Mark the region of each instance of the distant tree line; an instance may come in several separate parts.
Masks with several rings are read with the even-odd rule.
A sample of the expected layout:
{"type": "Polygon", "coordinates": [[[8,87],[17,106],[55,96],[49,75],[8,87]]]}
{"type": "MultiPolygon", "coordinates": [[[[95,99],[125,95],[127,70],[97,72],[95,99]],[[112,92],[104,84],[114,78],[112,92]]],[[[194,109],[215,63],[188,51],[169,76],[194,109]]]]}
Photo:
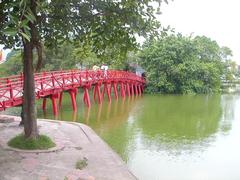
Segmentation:
{"type": "MultiPolygon", "coordinates": [[[[91,47],[87,45],[66,42],[54,49],[45,47],[43,49],[42,71],[64,70],[71,69],[75,69],[84,68],[91,69],[94,64],[99,66],[104,63],[108,65],[114,69],[125,69],[128,65],[128,58],[132,61],[132,57],[136,57],[135,53],[131,52],[127,53],[127,55],[122,55],[111,48],[107,48],[103,54],[99,55],[93,52],[91,47]]],[[[22,48],[13,50],[7,55],[6,62],[0,65],[0,77],[18,74],[23,71],[22,56],[22,48]]],[[[34,51],[34,64],[38,63],[37,62],[36,51],[34,51]]]]}
{"type": "MultiPolygon", "coordinates": [[[[145,69],[148,82],[146,92],[151,93],[177,93],[181,94],[198,93],[209,93],[220,92],[222,80],[229,81],[233,80],[237,74],[237,66],[235,62],[231,60],[232,52],[228,47],[221,47],[214,41],[204,36],[198,36],[194,37],[188,36],[184,36],[180,34],[165,34],[155,39],[147,40],[138,52],[129,51],[126,56],[122,56],[113,49],[109,48],[100,56],[93,52],[90,45],[83,45],[79,43],[64,43],[53,49],[47,48],[43,48],[43,62],[42,71],[73,69],[84,67],[90,69],[94,65],[99,65],[102,63],[106,63],[112,68],[126,70],[134,72],[133,67],[129,67],[131,63],[138,63],[145,69]]],[[[0,76],[5,76],[22,73],[22,50],[14,50],[8,54],[7,61],[0,66],[0,76]]],[[[34,57],[35,64],[37,61],[36,57],[34,57]]]]}

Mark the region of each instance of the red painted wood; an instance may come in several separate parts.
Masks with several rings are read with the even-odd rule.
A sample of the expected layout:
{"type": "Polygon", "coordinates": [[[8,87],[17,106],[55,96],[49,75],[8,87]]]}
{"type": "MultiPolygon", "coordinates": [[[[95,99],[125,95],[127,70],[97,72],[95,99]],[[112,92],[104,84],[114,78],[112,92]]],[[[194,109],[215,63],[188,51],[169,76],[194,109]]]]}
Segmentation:
{"type": "Polygon", "coordinates": [[[62,102],[63,92],[64,91],[60,92],[59,102],[59,106],[61,109],[62,105],[62,102]]]}
{"type": "MultiPolygon", "coordinates": [[[[55,71],[49,72],[35,73],[35,79],[36,99],[45,98],[50,97],[54,105],[56,99],[55,95],[75,88],[81,88],[85,89],[88,88],[88,91],[84,90],[84,95],[86,103],[89,107],[91,105],[90,101],[89,92],[91,86],[97,86],[94,87],[95,93],[95,100],[97,96],[100,104],[102,101],[101,92],[101,88],[102,84],[106,84],[105,91],[104,93],[107,93],[109,100],[111,93],[111,85],[114,90],[114,95],[116,100],[118,97],[118,90],[117,85],[120,84],[120,93],[123,98],[130,93],[132,96],[137,93],[142,94],[145,83],[145,79],[136,75],[136,74],[124,71],[120,71],[110,70],[106,73],[102,71],[82,70],[70,70],[66,71],[55,71]],[[133,87],[136,83],[139,87],[133,87]],[[127,88],[130,84],[130,90],[127,88]]],[[[0,111],[4,110],[8,108],[21,105],[22,103],[23,81],[22,74],[13,76],[0,78],[0,111]]],[[[58,108],[53,108],[56,113],[58,108]]]]}
{"type": "Polygon", "coordinates": [[[45,112],[46,108],[47,98],[43,98],[42,108],[45,112]]]}
{"type": "Polygon", "coordinates": [[[91,105],[90,98],[89,94],[88,89],[87,87],[84,87],[84,98],[83,96],[84,100],[84,101],[88,108],[89,107],[90,109],[91,105]]]}
{"type": "Polygon", "coordinates": [[[122,98],[125,98],[125,90],[124,83],[122,81],[120,84],[120,89],[122,98]]]}
{"type": "Polygon", "coordinates": [[[77,89],[73,89],[69,90],[69,92],[71,99],[73,110],[76,111],[77,109],[76,97],[77,93],[77,89]]]}
{"type": "Polygon", "coordinates": [[[137,97],[138,95],[138,89],[136,84],[134,85],[135,89],[135,93],[137,97]]]}
{"type": "Polygon", "coordinates": [[[135,93],[134,92],[134,86],[135,85],[131,84],[131,94],[133,97],[135,93]]]}
{"type": "Polygon", "coordinates": [[[108,97],[108,101],[111,102],[111,84],[106,84],[107,95],[108,97]]]}
{"type": "Polygon", "coordinates": [[[117,83],[115,82],[113,82],[113,86],[115,99],[118,99],[118,94],[117,83]]]}
{"type": "Polygon", "coordinates": [[[110,103],[111,101],[111,84],[109,82],[105,82],[107,83],[104,83],[104,85],[102,93],[102,99],[104,99],[105,92],[107,94],[108,100],[110,103]]]}
{"type": "Polygon", "coordinates": [[[58,114],[58,110],[57,101],[59,96],[57,95],[59,94],[53,94],[49,97],[51,98],[53,111],[54,116],[57,116],[58,114]]]}
{"type": "Polygon", "coordinates": [[[142,94],[141,89],[139,84],[138,86],[138,90],[140,97],[142,94]]]}
{"type": "Polygon", "coordinates": [[[127,95],[130,97],[131,96],[129,83],[127,83],[126,86],[127,91],[127,95]]]}

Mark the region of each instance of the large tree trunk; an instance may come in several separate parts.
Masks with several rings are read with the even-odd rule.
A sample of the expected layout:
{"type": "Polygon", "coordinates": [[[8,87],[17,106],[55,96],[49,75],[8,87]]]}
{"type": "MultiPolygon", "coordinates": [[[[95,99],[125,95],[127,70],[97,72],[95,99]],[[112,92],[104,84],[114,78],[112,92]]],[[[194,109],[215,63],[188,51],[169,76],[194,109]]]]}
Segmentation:
{"type": "Polygon", "coordinates": [[[23,90],[24,88],[23,99],[23,109],[24,127],[25,137],[28,138],[34,138],[34,139],[38,137],[38,133],[36,117],[35,106],[35,89],[34,76],[33,57],[33,46],[32,42],[25,41],[23,44],[24,44],[24,57],[23,55],[24,62],[24,66],[23,70],[24,74],[24,85],[23,90]]]}

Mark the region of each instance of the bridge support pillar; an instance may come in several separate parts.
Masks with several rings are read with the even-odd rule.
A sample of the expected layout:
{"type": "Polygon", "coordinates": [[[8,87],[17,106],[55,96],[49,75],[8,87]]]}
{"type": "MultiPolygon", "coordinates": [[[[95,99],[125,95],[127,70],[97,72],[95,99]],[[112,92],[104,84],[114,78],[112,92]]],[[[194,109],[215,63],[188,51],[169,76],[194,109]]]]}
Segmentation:
{"type": "Polygon", "coordinates": [[[131,90],[131,96],[134,96],[134,85],[132,83],[130,88],[131,90]]]}
{"type": "Polygon", "coordinates": [[[47,99],[45,96],[43,99],[42,107],[43,111],[46,111],[46,107],[47,99]]]}
{"type": "Polygon", "coordinates": [[[64,91],[60,92],[59,101],[59,106],[61,109],[62,105],[62,100],[63,92],[64,91]]]}
{"type": "Polygon", "coordinates": [[[112,85],[112,86],[114,90],[114,96],[117,101],[118,98],[118,94],[117,83],[115,81],[112,85]]]}
{"type": "Polygon", "coordinates": [[[91,106],[90,98],[89,94],[88,89],[87,87],[84,87],[84,92],[83,99],[85,104],[90,108],[91,106]]]}
{"type": "Polygon", "coordinates": [[[135,87],[135,93],[137,97],[138,95],[138,88],[136,84],[134,85],[135,87]]]}
{"type": "Polygon", "coordinates": [[[144,85],[142,85],[140,86],[142,94],[144,93],[144,85]]]}
{"type": "Polygon", "coordinates": [[[52,107],[54,116],[57,116],[58,115],[58,111],[57,100],[59,98],[59,94],[53,94],[50,96],[52,103],[52,107]]]}
{"type": "Polygon", "coordinates": [[[140,86],[142,85],[138,85],[137,88],[138,86],[138,91],[140,97],[142,95],[141,88],[140,86]]]}
{"type": "Polygon", "coordinates": [[[122,98],[125,98],[125,90],[124,83],[122,81],[120,84],[120,89],[122,98]]]}
{"type": "Polygon", "coordinates": [[[127,81],[126,88],[128,97],[130,97],[131,96],[129,83],[127,81]]]}
{"type": "Polygon", "coordinates": [[[110,84],[106,82],[105,84],[104,82],[104,86],[102,94],[102,99],[104,99],[104,94],[107,93],[109,103],[110,101],[111,103],[111,84],[110,84]]]}
{"type": "Polygon", "coordinates": [[[77,88],[73,88],[75,89],[72,89],[68,91],[70,95],[73,109],[75,112],[77,109],[77,103],[76,102],[77,90],[78,92],[77,88]]]}
{"type": "Polygon", "coordinates": [[[101,86],[100,84],[96,84],[94,88],[94,101],[96,101],[96,96],[98,96],[98,103],[100,104],[102,102],[101,95],[100,85],[101,86]]]}

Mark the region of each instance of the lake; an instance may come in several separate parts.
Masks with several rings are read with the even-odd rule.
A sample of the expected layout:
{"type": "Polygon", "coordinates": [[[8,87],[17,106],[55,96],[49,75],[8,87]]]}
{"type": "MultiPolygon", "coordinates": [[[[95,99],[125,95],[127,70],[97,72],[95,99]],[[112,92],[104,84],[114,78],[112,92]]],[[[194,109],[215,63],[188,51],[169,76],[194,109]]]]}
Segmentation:
{"type": "MultiPolygon", "coordinates": [[[[115,100],[109,103],[106,100],[101,106],[94,102],[89,110],[82,102],[82,94],[78,95],[78,111],[74,113],[71,106],[70,96],[65,92],[63,99],[63,104],[58,117],[55,119],[85,123],[94,129],[96,133],[104,139],[122,158],[126,163],[129,168],[139,179],[150,180],[160,179],[167,180],[193,180],[197,179],[224,180],[240,180],[240,147],[239,143],[240,137],[240,95],[236,94],[214,95],[145,95],[141,97],[137,97],[115,100]]],[[[38,118],[45,118],[54,119],[51,108],[51,103],[49,99],[47,107],[47,112],[42,112],[40,102],[38,108],[38,118]]]]}

